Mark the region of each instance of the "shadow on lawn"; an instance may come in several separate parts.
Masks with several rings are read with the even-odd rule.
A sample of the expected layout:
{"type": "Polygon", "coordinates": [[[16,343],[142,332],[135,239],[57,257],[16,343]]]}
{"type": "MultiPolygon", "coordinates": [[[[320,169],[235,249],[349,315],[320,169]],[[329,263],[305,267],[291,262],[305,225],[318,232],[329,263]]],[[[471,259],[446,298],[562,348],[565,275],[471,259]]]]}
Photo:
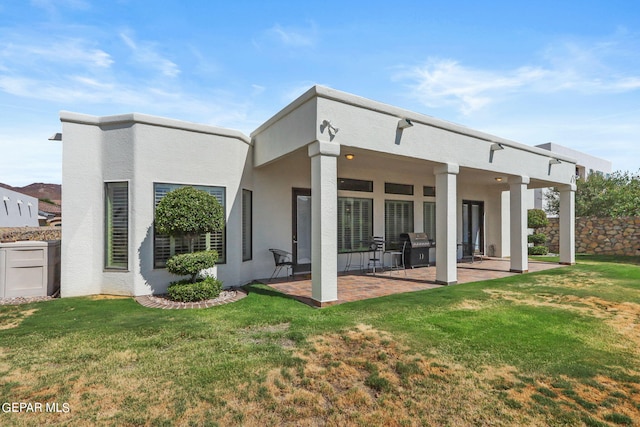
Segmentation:
{"type": "Polygon", "coordinates": [[[260,282],[254,282],[242,287],[249,293],[253,293],[264,296],[273,297],[277,297],[298,302],[300,302],[300,298],[283,293],[272,288],[260,282]]]}
{"type": "Polygon", "coordinates": [[[631,256],[609,255],[600,255],[578,254],[576,256],[576,262],[584,261],[589,262],[617,263],[621,264],[640,265],[640,248],[638,251],[638,256],[631,256]]]}

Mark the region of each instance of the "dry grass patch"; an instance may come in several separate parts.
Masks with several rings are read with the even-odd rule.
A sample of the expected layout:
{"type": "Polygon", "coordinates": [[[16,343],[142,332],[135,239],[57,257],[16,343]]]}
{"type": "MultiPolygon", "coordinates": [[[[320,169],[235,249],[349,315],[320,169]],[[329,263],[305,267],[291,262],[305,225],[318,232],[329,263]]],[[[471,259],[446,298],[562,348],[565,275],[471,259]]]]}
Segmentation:
{"type": "Polygon", "coordinates": [[[246,384],[236,393],[225,395],[228,411],[219,422],[223,425],[386,425],[390,426],[437,425],[461,426],[482,424],[501,425],[544,425],[544,417],[525,414],[508,406],[486,379],[499,376],[513,369],[487,370],[481,374],[472,373],[461,366],[411,353],[389,334],[361,324],[355,329],[339,334],[322,335],[312,339],[308,348],[297,353],[302,362],[298,366],[271,370],[264,380],[246,384]]]}
{"type": "Polygon", "coordinates": [[[632,348],[640,355],[640,304],[625,302],[620,303],[607,301],[597,297],[581,297],[573,295],[553,295],[539,294],[533,295],[510,291],[488,289],[484,291],[494,299],[501,299],[520,304],[541,307],[550,307],[555,309],[570,310],[585,315],[602,319],[610,326],[632,343],[632,348]]]}
{"type": "Polygon", "coordinates": [[[38,309],[21,309],[20,306],[15,306],[14,308],[6,311],[0,318],[0,330],[6,330],[18,327],[22,322],[26,318],[32,315],[38,311],[38,309]]]}

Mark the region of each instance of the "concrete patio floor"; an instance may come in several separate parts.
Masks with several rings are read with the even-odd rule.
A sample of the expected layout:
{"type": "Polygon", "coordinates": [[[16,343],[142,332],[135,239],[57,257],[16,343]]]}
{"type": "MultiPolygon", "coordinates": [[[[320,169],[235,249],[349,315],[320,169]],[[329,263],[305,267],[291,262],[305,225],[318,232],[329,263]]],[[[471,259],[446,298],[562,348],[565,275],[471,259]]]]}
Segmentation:
{"type": "MultiPolygon", "coordinates": [[[[370,271],[364,272],[357,271],[338,274],[338,301],[321,304],[326,306],[379,297],[394,294],[430,289],[443,286],[435,283],[436,267],[432,266],[405,270],[377,272],[374,276],[370,271]]],[[[508,259],[486,258],[481,261],[459,263],[457,269],[458,284],[467,283],[512,276],[520,274],[509,271],[510,263],[508,259]]],[[[318,306],[318,303],[311,299],[311,283],[310,274],[296,276],[292,279],[285,277],[274,278],[271,282],[266,278],[258,281],[309,305],[318,306]]],[[[529,261],[529,273],[562,267],[564,266],[557,263],[529,261]]]]}

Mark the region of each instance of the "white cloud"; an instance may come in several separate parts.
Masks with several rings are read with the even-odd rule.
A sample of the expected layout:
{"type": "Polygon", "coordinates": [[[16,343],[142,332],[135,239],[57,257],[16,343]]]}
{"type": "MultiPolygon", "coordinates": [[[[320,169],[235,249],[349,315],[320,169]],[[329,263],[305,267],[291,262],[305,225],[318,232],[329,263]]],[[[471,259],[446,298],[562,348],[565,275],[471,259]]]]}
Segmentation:
{"type": "Polygon", "coordinates": [[[43,43],[40,39],[37,43],[26,43],[16,42],[12,40],[4,40],[5,46],[0,52],[0,58],[5,62],[4,69],[9,71],[11,64],[19,65],[26,65],[30,64],[42,66],[43,62],[60,65],[66,68],[70,65],[79,65],[100,68],[109,68],[114,62],[111,56],[106,52],[100,49],[91,46],[92,43],[86,40],[78,38],[58,38],[43,43]]]}
{"type": "Polygon", "coordinates": [[[151,43],[138,43],[134,41],[132,37],[123,32],[119,35],[126,45],[130,48],[134,55],[134,60],[144,65],[160,71],[165,77],[175,77],[179,75],[181,71],[176,63],[164,57],[156,51],[155,45],[151,43]]]}
{"type": "Polygon", "coordinates": [[[88,2],[83,0],[31,0],[32,5],[43,9],[50,13],[57,13],[59,8],[61,7],[84,10],[89,8],[90,6],[88,2]]]}
{"type": "Polygon", "coordinates": [[[267,34],[279,40],[284,45],[292,47],[305,47],[312,46],[315,44],[317,36],[317,30],[315,25],[311,23],[309,28],[284,28],[278,24],[275,25],[268,30],[267,34]]]}
{"type": "Polygon", "coordinates": [[[514,93],[543,94],[571,91],[585,95],[592,95],[628,92],[640,89],[640,74],[635,67],[626,65],[629,60],[626,53],[630,48],[623,48],[614,41],[597,43],[586,47],[574,42],[557,43],[543,51],[541,63],[534,65],[524,65],[510,70],[494,69],[466,66],[453,59],[443,58],[432,58],[423,64],[402,69],[391,78],[397,81],[406,81],[411,91],[410,95],[429,107],[453,107],[465,114],[469,114],[501,100],[514,93]]]}
{"type": "Polygon", "coordinates": [[[504,93],[528,86],[544,78],[548,72],[539,68],[523,67],[510,71],[501,73],[497,71],[477,69],[463,66],[456,61],[449,59],[435,59],[429,59],[425,65],[414,67],[395,76],[396,80],[410,80],[413,96],[417,97],[421,103],[430,107],[436,107],[454,105],[466,114],[484,107],[492,102],[498,94],[504,93]]]}

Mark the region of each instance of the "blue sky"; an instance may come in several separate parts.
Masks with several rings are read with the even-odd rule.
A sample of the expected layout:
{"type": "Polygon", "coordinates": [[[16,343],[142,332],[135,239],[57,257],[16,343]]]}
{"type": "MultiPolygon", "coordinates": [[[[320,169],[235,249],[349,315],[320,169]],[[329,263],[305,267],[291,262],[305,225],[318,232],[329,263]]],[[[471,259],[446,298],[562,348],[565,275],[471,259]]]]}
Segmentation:
{"type": "Polygon", "coordinates": [[[62,143],[46,140],[61,129],[58,113],[62,110],[98,115],[137,112],[238,129],[247,134],[315,83],[478,129],[530,145],[553,142],[613,161],[614,170],[637,172],[640,168],[640,3],[634,0],[578,1],[423,1],[409,2],[369,1],[176,1],[0,0],[0,181],[17,187],[34,182],[61,182],[62,143]]]}

